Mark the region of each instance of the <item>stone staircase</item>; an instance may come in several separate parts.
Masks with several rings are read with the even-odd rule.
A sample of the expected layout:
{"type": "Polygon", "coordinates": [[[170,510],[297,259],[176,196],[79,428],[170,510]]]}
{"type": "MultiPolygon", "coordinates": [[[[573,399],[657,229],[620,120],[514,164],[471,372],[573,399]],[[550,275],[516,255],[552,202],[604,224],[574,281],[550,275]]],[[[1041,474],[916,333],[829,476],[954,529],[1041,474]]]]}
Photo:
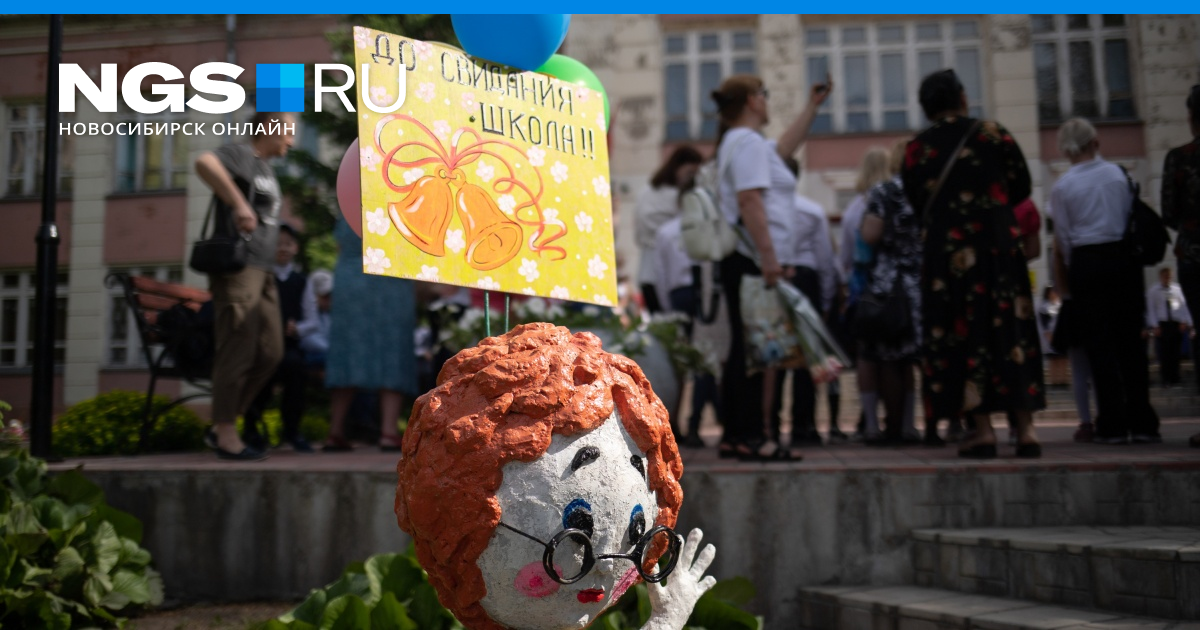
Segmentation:
{"type": "Polygon", "coordinates": [[[922,529],[912,532],[913,586],[837,586],[802,589],[800,629],[825,630],[1100,630],[1200,630],[1200,527],[1091,527],[1081,526],[1022,529],[922,529]]]}

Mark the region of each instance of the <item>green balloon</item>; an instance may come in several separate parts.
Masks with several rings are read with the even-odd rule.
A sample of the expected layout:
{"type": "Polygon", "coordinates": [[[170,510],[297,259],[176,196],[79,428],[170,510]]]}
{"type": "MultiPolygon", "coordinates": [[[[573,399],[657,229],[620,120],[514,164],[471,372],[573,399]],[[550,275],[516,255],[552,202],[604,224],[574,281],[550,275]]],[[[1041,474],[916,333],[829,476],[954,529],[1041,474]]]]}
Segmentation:
{"type": "Polygon", "coordinates": [[[582,62],[561,54],[554,54],[549,60],[535,71],[543,73],[567,82],[585,86],[599,93],[603,99],[605,122],[606,129],[610,122],[610,104],[605,88],[596,75],[582,62]]]}

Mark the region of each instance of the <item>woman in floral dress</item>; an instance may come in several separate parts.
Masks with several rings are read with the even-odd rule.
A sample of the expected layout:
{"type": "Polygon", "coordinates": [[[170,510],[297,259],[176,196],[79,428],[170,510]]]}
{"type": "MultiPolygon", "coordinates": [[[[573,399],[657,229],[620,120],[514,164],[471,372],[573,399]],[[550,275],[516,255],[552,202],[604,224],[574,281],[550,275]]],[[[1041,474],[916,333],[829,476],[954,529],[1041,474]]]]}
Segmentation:
{"type": "Polygon", "coordinates": [[[985,458],[996,456],[996,439],[988,414],[1014,410],[1018,423],[1017,456],[1040,457],[1041,449],[1032,428],[1032,412],[1045,407],[1042,362],[1027,267],[1018,240],[1019,231],[1012,208],[1031,194],[1030,175],[1021,151],[1012,136],[998,123],[971,120],[962,86],[951,69],[926,76],[918,93],[923,110],[933,124],[908,144],[902,171],[904,190],[915,211],[922,216],[950,155],[966,135],[970,134],[923,221],[926,227],[921,288],[923,333],[925,347],[923,387],[930,417],[938,419],[973,413],[976,433],[960,445],[959,456],[985,458]]]}
{"type": "MultiPolygon", "coordinates": [[[[878,390],[881,394],[889,424],[886,438],[880,434],[874,413],[866,413],[866,443],[883,444],[919,440],[914,425],[914,365],[920,357],[922,345],[920,272],[922,264],[921,220],[906,199],[900,177],[896,176],[875,186],[867,193],[867,206],[861,228],[862,240],[875,249],[875,260],[868,274],[867,292],[886,297],[897,290],[905,295],[910,314],[908,330],[892,341],[861,341],[859,349],[860,366],[875,366],[878,377],[878,390]]],[[[899,143],[893,151],[893,173],[898,172],[900,163],[905,153],[905,146],[899,143]]]]}

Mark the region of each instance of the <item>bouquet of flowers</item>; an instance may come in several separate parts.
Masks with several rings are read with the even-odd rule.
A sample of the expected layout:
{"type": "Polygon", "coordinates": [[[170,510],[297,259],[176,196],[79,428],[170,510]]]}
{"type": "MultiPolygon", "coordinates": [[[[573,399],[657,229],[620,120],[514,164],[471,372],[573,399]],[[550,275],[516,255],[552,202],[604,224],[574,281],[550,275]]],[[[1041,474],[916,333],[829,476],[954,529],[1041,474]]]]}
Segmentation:
{"type": "Polygon", "coordinates": [[[786,282],[777,283],[780,295],[789,308],[806,362],[814,380],[818,382],[828,382],[836,379],[841,370],[849,363],[849,359],[829,331],[817,310],[806,297],[797,288],[786,282]]]}

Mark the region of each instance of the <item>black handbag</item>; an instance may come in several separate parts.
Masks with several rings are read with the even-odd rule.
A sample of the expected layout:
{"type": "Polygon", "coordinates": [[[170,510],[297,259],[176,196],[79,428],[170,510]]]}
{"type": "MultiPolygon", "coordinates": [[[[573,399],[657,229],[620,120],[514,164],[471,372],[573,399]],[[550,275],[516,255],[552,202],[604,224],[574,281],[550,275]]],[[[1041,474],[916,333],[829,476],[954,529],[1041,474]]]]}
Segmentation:
{"type": "Polygon", "coordinates": [[[1157,212],[1140,198],[1140,188],[1126,172],[1133,198],[1131,211],[1123,239],[1128,247],[1133,258],[1143,266],[1154,266],[1162,261],[1171,238],[1162,219],[1157,212]]]}
{"type": "MultiPolygon", "coordinates": [[[[192,269],[202,274],[217,275],[236,273],[244,269],[247,263],[247,245],[251,236],[235,229],[231,235],[209,234],[209,227],[216,205],[215,196],[209,207],[202,229],[200,239],[193,243],[189,264],[192,269]]],[[[253,185],[251,185],[250,203],[253,208],[253,185]]]]}
{"type": "Polygon", "coordinates": [[[881,294],[868,291],[862,294],[855,305],[852,323],[852,333],[856,339],[869,343],[894,343],[902,340],[912,329],[912,318],[908,297],[901,285],[901,281],[898,276],[894,281],[892,291],[886,294],[881,294]]]}

